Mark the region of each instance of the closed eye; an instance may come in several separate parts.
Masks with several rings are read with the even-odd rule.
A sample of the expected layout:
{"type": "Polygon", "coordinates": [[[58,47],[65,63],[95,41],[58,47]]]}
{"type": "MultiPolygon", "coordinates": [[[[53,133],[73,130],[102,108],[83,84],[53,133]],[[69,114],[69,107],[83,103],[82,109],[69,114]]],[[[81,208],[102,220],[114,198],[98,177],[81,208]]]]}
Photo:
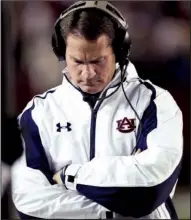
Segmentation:
{"type": "Polygon", "coordinates": [[[84,62],[79,60],[78,60],[73,61],[77,64],[84,64],[84,62]]]}
{"type": "Polygon", "coordinates": [[[90,61],[91,64],[100,64],[105,60],[103,56],[102,58],[101,58],[94,60],[90,61]]]}
{"type": "Polygon", "coordinates": [[[94,60],[96,61],[90,61],[91,64],[99,64],[101,62],[98,60],[94,60]]]}
{"type": "MultiPolygon", "coordinates": [[[[102,57],[94,60],[90,60],[89,62],[86,63],[94,64],[98,65],[103,63],[104,60],[105,62],[105,57],[102,57]]],[[[77,64],[79,65],[84,64],[85,64],[85,62],[81,60],[76,59],[72,57],[73,61],[77,64]]]]}

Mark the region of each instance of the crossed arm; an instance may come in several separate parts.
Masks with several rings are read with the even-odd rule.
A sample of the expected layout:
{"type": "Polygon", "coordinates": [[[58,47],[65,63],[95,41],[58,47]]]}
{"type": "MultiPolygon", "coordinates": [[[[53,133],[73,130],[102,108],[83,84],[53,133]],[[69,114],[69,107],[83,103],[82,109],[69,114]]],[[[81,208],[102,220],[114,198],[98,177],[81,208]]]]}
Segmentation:
{"type": "Polygon", "coordinates": [[[141,217],[149,214],[167,200],[179,176],[182,153],[182,116],[180,110],[177,110],[174,115],[161,124],[148,135],[147,140],[148,148],[139,154],[130,156],[109,156],[97,157],[83,165],[79,164],[72,164],[68,166],[65,172],[65,180],[66,189],[63,184],[53,184],[53,178],[57,181],[50,168],[42,148],[37,148],[35,139],[41,141],[36,127],[28,126],[28,120],[23,121],[22,134],[25,140],[25,150],[23,157],[14,166],[12,172],[12,178],[13,200],[18,211],[28,215],[43,218],[101,218],[104,212],[110,210],[124,216],[141,217]],[[30,157],[30,153],[31,149],[35,150],[35,156],[30,157]]]}

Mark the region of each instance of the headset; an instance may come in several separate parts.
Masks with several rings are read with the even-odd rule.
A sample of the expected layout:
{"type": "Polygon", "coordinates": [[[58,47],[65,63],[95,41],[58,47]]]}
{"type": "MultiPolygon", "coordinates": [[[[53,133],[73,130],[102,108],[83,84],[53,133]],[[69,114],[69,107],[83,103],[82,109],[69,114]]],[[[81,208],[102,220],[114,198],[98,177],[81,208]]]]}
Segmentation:
{"type": "Polygon", "coordinates": [[[65,60],[66,44],[61,34],[60,28],[60,22],[68,15],[72,12],[74,12],[80,10],[84,10],[88,9],[93,8],[100,10],[103,12],[116,24],[117,30],[115,30],[114,48],[114,52],[116,57],[116,63],[119,62],[122,66],[128,58],[129,55],[131,50],[131,40],[128,31],[128,25],[126,21],[120,12],[113,5],[106,1],[78,1],[62,12],[57,20],[54,25],[54,32],[52,36],[52,46],[53,50],[59,61],[61,61],[65,60]]]}

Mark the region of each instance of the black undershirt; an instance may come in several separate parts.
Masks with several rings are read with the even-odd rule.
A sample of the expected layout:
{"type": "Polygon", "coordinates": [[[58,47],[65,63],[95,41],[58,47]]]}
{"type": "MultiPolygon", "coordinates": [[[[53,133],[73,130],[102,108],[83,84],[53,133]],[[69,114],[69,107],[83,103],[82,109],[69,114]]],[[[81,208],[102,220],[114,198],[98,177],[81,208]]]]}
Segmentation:
{"type": "Polygon", "coordinates": [[[88,103],[91,107],[92,108],[94,108],[96,102],[99,97],[99,94],[100,96],[101,92],[95,94],[91,94],[83,92],[82,91],[83,99],[84,101],[88,103]]]}

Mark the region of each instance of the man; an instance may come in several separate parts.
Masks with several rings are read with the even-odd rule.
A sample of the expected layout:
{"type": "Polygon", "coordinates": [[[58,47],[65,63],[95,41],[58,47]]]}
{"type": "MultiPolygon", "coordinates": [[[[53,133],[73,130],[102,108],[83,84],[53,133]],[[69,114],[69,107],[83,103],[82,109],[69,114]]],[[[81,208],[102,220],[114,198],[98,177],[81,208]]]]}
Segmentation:
{"type": "Polygon", "coordinates": [[[119,35],[121,26],[125,27],[120,14],[116,12],[112,5],[102,1],[97,2],[81,2],[77,3],[62,14],[56,23],[55,28],[56,32],[53,38],[54,51],[59,59],[65,59],[67,65],[64,71],[63,81],[61,85],[33,98],[19,116],[19,120],[24,146],[24,154],[22,158],[13,168],[12,175],[13,200],[21,218],[47,218],[52,219],[83,218],[110,218],[127,217],[155,219],[165,218],[163,219],[177,218],[171,199],[179,176],[182,153],[182,115],[180,110],[173,98],[167,91],[139,78],[134,66],[128,59],[128,34],[126,29],[122,39],[119,35]]]}

